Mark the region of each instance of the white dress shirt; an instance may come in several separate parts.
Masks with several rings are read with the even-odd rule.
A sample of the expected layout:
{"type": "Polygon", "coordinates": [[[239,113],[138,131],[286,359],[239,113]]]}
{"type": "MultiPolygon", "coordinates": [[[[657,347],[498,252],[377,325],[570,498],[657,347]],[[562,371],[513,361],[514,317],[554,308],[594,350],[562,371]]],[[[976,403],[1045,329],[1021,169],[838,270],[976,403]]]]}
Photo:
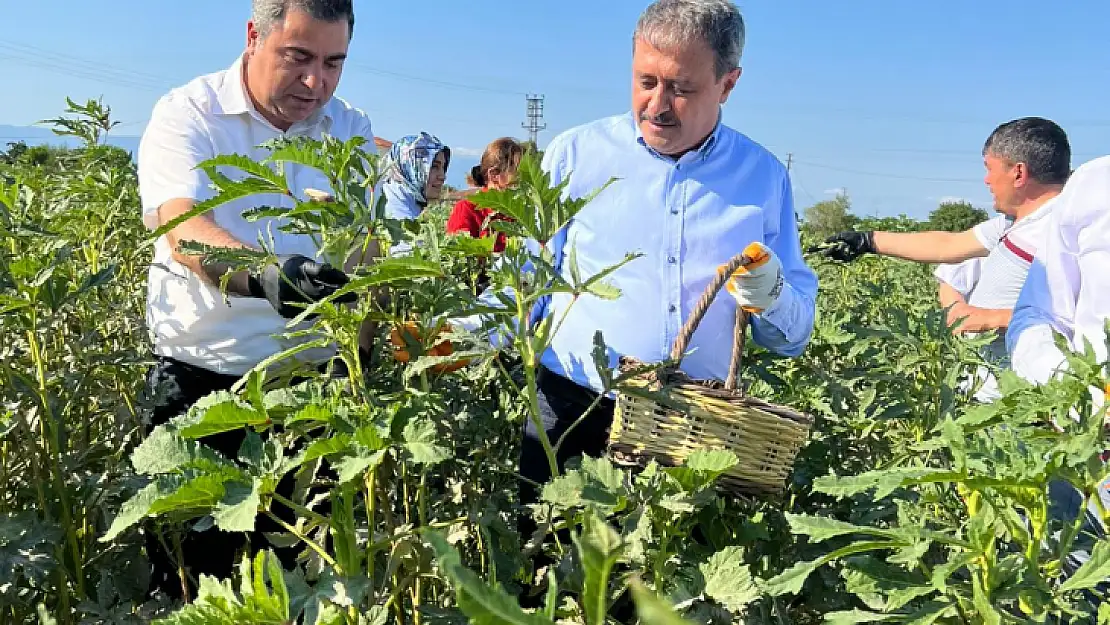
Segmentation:
{"type": "MultiPolygon", "coordinates": [[[[366,138],[365,150],[376,152],[368,116],[336,96],[310,118],[283,132],[272,125],[255,109],[244,88],[241,56],[230,68],[195,79],[163,96],[156,104],[138,150],[138,173],[144,223],[153,230],[158,227],[156,211],[161,204],[179,197],[200,202],[215,195],[208,177],[197,165],[217,155],[240,154],[260,161],[267,154],[258,144],[283,136],[308,136],[319,139],[325,133],[344,141],[358,135],[366,138]]],[[[276,336],[292,329],[265,299],[226,296],[175,260],[164,236],[157,241],[149,274],[147,320],[155,353],[223,374],[242,375],[266,358],[307,339],[290,340],[276,336]]],[[[257,246],[261,240],[278,254],[299,254],[316,259],[319,250],[309,236],[282,233],[278,228],[286,221],[283,217],[249,221],[241,215],[245,209],[262,205],[293,207],[292,199],[281,195],[256,195],[225,203],[209,213],[221,227],[244,244],[257,246]]],[[[317,170],[288,164],[282,166],[292,191],[302,196],[306,187],[331,192],[327,178],[317,170]]],[[[314,362],[328,357],[334,350],[308,351],[299,357],[314,362]]],[[[231,179],[246,177],[238,168],[220,168],[231,179]]]]}
{"type": "Polygon", "coordinates": [[[1073,350],[1083,350],[1085,341],[1089,341],[1100,360],[1107,358],[1105,324],[1110,315],[1110,156],[1104,156],[1084,164],[1075,170],[1058,198],[1044,245],[1038,250],[1015,309],[1007,336],[1007,343],[1013,368],[1020,376],[1034,383],[1045,383],[1067,362],[1054,343],[1054,333],[1062,333],[1073,350]]]}

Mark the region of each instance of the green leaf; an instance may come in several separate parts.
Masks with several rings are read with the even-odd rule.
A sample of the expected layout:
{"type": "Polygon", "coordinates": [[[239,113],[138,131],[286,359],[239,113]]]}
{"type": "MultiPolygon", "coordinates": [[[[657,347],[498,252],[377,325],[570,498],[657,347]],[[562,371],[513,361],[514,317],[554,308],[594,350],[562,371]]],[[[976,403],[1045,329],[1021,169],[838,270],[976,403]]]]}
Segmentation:
{"type": "Polygon", "coordinates": [[[230,167],[238,169],[250,175],[267,181],[276,189],[286,189],[288,185],[283,175],[260,162],[255,161],[245,155],[237,154],[223,154],[204,160],[198,167],[210,175],[215,172],[217,167],[230,167]]]}
{"type": "Polygon", "coordinates": [[[338,475],[338,483],[343,485],[362,475],[372,468],[376,468],[385,459],[386,450],[379,450],[371,452],[360,447],[353,455],[346,456],[334,462],[334,467],[338,475]]]}
{"type": "Polygon", "coordinates": [[[553,621],[541,615],[527,613],[522,610],[517,602],[500,587],[490,587],[473,572],[462,565],[460,555],[439,532],[428,532],[427,538],[437,555],[438,565],[443,574],[451,583],[454,588],[459,608],[469,617],[472,625],[553,625],[553,621]]]}
{"type": "Polygon", "coordinates": [[[351,435],[344,433],[339,433],[329,438],[316,440],[310,444],[306,451],[305,458],[305,463],[321,457],[326,457],[345,452],[350,449],[351,441],[351,435]]]}
{"type": "Polygon", "coordinates": [[[163,490],[167,485],[164,480],[157,480],[150,483],[121,505],[120,509],[106,533],[100,538],[100,542],[111,542],[128,528],[138,523],[145,518],[154,502],[163,495],[163,490]]]}
{"type": "Polygon", "coordinates": [[[881,499],[900,488],[928,483],[939,483],[959,481],[965,476],[958,473],[925,468],[893,468],[863,473],[859,475],[840,477],[824,476],[814,480],[814,491],[838,497],[845,497],[865,493],[875,488],[875,499],[881,499]]]}
{"type": "Polygon", "coordinates": [[[570,470],[544,485],[542,493],[542,499],[564,510],[587,505],[595,506],[604,514],[608,515],[621,509],[626,505],[629,495],[624,473],[617,468],[606,457],[596,458],[583,456],[579,468],[570,470]]]}
{"type": "Polygon", "coordinates": [[[171,492],[165,494],[150,506],[149,515],[157,515],[172,512],[198,513],[211,511],[224,497],[226,493],[225,483],[241,476],[231,471],[200,475],[187,480],[171,492]]]}
{"type": "Polygon", "coordinates": [[[824,622],[834,625],[852,625],[856,623],[875,622],[883,622],[895,619],[900,619],[902,615],[894,614],[882,614],[857,610],[828,613],[824,618],[824,622]]]}
{"type": "Polygon", "coordinates": [[[213,451],[199,442],[185,439],[167,425],[163,424],[156,427],[146,439],[136,447],[131,456],[132,465],[138,474],[152,475],[172,472],[202,460],[214,464],[222,463],[222,459],[213,451]]]}
{"type": "Polygon", "coordinates": [[[888,612],[898,610],[917,598],[937,592],[922,575],[909,573],[871,556],[863,556],[848,560],[842,573],[848,591],[862,598],[870,607],[888,612]]]}
{"type": "Polygon", "coordinates": [[[707,562],[700,564],[699,568],[705,580],[705,594],[734,613],[741,613],[747,605],[759,598],[761,594],[754,581],[748,566],[744,561],[744,548],[731,545],[712,555],[707,562]]]}
{"type": "Polygon", "coordinates": [[[809,536],[813,542],[822,542],[840,536],[855,534],[865,534],[895,540],[905,540],[907,536],[907,530],[903,528],[891,530],[856,525],[830,518],[786,513],[786,517],[791,528],[794,533],[809,536]]]}
{"type": "Polygon", "coordinates": [[[269,419],[267,415],[246,406],[234,400],[229,400],[208,407],[203,413],[200,420],[181,429],[180,434],[183,438],[194,439],[201,438],[246,427],[254,427],[269,424],[269,419]]]}
{"type": "Polygon", "coordinates": [[[641,625],[695,625],[693,622],[683,619],[673,607],[661,599],[638,580],[631,582],[630,587],[641,625]]]}
{"type": "Polygon", "coordinates": [[[599,272],[590,277],[582,286],[583,290],[598,297],[611,300],[619,298],[621,291],[617,288],[605,282],[608,277],[631,262],[645,255],[641,253],[627,253],[623,259],[619,262],[604,268],[599,272]]]}
{"type": "Polygon", "coordinates": [[[710,485],[727,471],[739,464],[739,459],[732,451],[715,449],[700,449],[691,453],[682,466],[665,468],[664,472],[675,480],[684,491],[691,492],[699,490],[710,485]]]}
{"type": "Polygon", "coordinates": [[[798,562],[782,573],[763,583],[764,591],[772,596],[777,596],[789,593],[794,594],[800,593],[803,585],[808,576],[818,568],[837,559],[864,552],[897,548],[899,543],[880,541],[858,543],[842,548],[815,560],[798,562]]]}
{"type": "Polygon", "coordinates": [[[1062,592],[1066,592],[1090,589],[1110,578],[1110,541],[1104,539],[1097,542],[1091,552],[1090,558],[1069,578],[1058,588],[1062,592]]]}
{"type": "Polygon", "coordinates": [[[977,612],[976,616],[986,625],[1001,625],[1002,621],[1002,616],[997,610],[991,599],[987,590],[983,588],[982,583],[981,576],[977,575],[972,575],[972,584],[973,596],[972,600],[977,612]]]}
{"type": "Polygon", "coordinates": [[[216,527],[226,532],[250,532],[254,530],[256,517],[261,503],[259,488],[261,483],[256,477],[250,485],[242,483],[230,483],[225,485],[225,496],[218,504],[212,514],[216,527]]]}
{"type": "Polygon", "coordinates": [[[415,463],[420,464],[435,465],[445,460],[451,456],[451,451],[438,444],[436,427],[428,418],[407,422],[403,431],[404,447],[412,457],[415,463]]]}
{"type": "Polygon", "coordinates": [[[368,611],[363,614],[364,624],[361,620],[359,625],[387,625],[389,617],[389,611],[385,606],[377,605],[371,607],[368,611]]]}
{"type": "Polygon", "coordinates": [[[282,137],[276,141],[270,142],[271,150],[266,162],[283,163],[294,163],[323,172],[330,172],[334,167],[327,155],[323,144],[317,140],[310,140],[306,137],[282,137]]]}
{"type": "Polygon", "coordinates": [[[154,231],[150,238],[155,239],[163,236],[184,222],[207,213],[219,206],[235,200],[259,194],[284,193],[285,189],[277,187],[273,183],[257,178],[247,178],[241,181],[234,181],[217,172],[213,172],[210,176],[219,189],[218,194],[210,199],[196,204],[192,209],[169,221],[154,231]]]}
{"type": "Polygon", "coordinates": [[[585,515],[583,532],[572,536],[582,562],[584,579],[582,601],[585,612],[587,625],[605,625],[608,611],[609,577],[625,546],[618,532],[592,510],[585,515]]]}

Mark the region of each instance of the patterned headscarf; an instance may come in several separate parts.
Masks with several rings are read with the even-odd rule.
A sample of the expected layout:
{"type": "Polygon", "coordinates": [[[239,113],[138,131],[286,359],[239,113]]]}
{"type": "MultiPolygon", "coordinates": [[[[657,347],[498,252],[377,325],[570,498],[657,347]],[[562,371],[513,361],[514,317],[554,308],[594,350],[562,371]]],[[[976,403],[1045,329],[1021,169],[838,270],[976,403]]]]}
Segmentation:
{"type": "Polygon", "coordinates": [[[413,194],[419,203],[423,204],[427,202],[424,193],[432,164],[437,154],[442,151],[445,156],[445,169],[450,163],[450,149],[437,138],[425,132],[418,135],[408,135],[394,142],[385,158],[383,174],[386,180],[400,184],[413,194]]]}

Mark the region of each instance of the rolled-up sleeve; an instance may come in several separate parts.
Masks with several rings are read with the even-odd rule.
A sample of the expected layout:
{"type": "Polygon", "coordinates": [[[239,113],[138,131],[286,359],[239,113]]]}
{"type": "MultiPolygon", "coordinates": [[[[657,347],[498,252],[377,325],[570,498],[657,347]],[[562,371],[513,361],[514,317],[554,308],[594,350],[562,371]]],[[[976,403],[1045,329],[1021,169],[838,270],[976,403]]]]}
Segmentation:
{"type": "Polygon", "coordinates": [[[783,266],[784,282],[782,294],[774,303],[760,314],[752,316],[752,329],[754,341],[764,348],[781,355],[796,356],[802,353],[813,335],[818,279],[803,257],[796,219],[791,183],[788,175],[784,175],[777,203],[778,217],[778,227],[770,233],[765,243],[778,257],[783,266]]]}
{"type": "Polygon", "coordinates": [[[1090,341],[1099,357],[1106,357],[1104,325],[1110,314],[1110,240],[1110,157],[1077,169],[1061,194],[1047,230],[1047,239],[1038,250],[1015,308],[1006,338],[1013,369],[1021,377],[1038,384],[1048,381],[1067,363],[1064,354],[1055,346],[1055,334],[1062,334],[1073,349],[1082,349],[1084,340],[1090,341]]]}
{"type": "Polygon", "coordinates": [[[186,199],[200,201],[211,195],[208,175],[197,167],[200,163],[214,156],[211,143],[203,132],[203,127],[196,115],[188,106],[178,101],[171,96],[162,97],[154,107],[151,118],[141,138],[137,153],[137,169],[144,224],[152,230],[158,228],[157,209],[166,202],[175,199],[186,199]]]}

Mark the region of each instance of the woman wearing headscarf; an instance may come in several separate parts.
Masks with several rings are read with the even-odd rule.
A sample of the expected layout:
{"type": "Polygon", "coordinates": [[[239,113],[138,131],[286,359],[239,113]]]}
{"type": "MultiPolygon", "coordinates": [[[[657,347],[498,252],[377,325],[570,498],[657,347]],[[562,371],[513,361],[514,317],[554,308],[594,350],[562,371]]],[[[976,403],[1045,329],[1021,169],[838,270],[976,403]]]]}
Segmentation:
{"type": "Polygon", "coordinates": [[[415,135],[406,136],[393,143],[384,160],[382,192],[386,200],[385,216],[394,219],[415,219],[430,203],[441,198],[451,155],[450,149],[437,138],[425,132],[415,135]]]}

